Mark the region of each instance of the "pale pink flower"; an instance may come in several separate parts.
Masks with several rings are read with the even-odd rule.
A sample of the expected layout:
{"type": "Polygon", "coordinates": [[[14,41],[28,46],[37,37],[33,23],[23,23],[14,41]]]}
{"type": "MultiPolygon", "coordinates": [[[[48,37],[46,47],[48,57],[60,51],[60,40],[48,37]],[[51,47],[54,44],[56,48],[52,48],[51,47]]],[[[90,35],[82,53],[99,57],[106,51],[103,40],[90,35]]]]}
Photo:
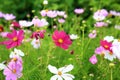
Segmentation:
{"type": "Polygon", "coordinates": [[[34,26],[39,27],[43,27],[48,25],[48,21],[47,23],[46,19],[41,19],[41,20],[37,18],[33,18],[32,23],[33,21],[34,26]]]}
{"type": "Polygon", "coordinates": [[[80,8],[76,9],[73,11],[77,14],[82,14],[84,11],[84,9],[80,8]]]}
{"type": "Polygon", "coordinates": [[[65,15],[65,11],[57,11],[57,15],[60,16],[64,16],[65,15]]]}
{"type": "Polygon", "coordinates": [[[47,14],[48,10],[43,10],[41,11],[40,12],[41,16],[44,16],[42,17],[47,16],[47,14]]]}
{"type": "Polygon", "coordinates": [[[93,25],[96,27],[99,27],[108,26],[108,23],[102,22],[97,22],[93,25]]]}
{"type": "Polygon", "coordinates": [[[92,64],[96,64],[98,60],[97,61],[96,55],[93,55],[89,60],[92,64]]]}
{"type": "Polygon", "coordinates": [[[99,48],[98,46],[95,50],[95,53],[98,54],[103,54],[105,50],[101,45],[99,48]]]}
{"type": "Polygon", "coordinates": [[[14,62],[10,62],[6,68],[5,68],[3,73],[6,77],[5,80],[18,80],[18,77],[19,79],[22,75],[22,68],[23,70],[22,65],[23,64],[19,65],[21,64],[17,64],[14,62]]]}
{"type": "Polygon", "coordinates": [[[0,36],[4,37],[7,37],[7,34],[10,32],[2,32],[1,31],[0,36]]]}
{"type": "Polygon", "coordinates": [[[66,21],[62,18],[60,19],[58,19],[59,24],[60,23],[64,23],[66,21]]]}
{"type": "Polygon", "coordinates": [[[96,30],[94,30],[90,33],[89,33],[88,37],[90,38],[94,38],[98,35],[97,34],[96,30]]]}
{"type": "Polygon", "coordinates": [[[21,28],[28,27],[32,26],[33,24],[33,22],[24,20],[20,20],[19,23],[21,27],[21,28]]]}
{"type": "Polygon", "coordinates": [[[47,14],[48,17],[53,18],[57,17],[57,11],[48,11],[47,14]]]}
{"type": "Polygon", "coordinates": [[[5,14],[2,16],[6,19],[4,20],[12,20],[16,18],[17,17],[12,14],[5,14]]]}
{"type": "Polygon", "coordinates": [[[0,18],[3,18],[3,14],[4,15],[1,11],[0,13],[0,18]]]}

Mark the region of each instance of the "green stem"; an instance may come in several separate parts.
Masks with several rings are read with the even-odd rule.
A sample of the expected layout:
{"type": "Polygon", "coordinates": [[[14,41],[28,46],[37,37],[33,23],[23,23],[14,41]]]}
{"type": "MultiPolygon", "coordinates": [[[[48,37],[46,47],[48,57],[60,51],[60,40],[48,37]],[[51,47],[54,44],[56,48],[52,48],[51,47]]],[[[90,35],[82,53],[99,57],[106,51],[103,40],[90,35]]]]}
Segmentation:
{"type": "Polygon", "coordinates": [[[109,80],[113,80],[112,69],[111,67],[111,79],[109,80]]]}

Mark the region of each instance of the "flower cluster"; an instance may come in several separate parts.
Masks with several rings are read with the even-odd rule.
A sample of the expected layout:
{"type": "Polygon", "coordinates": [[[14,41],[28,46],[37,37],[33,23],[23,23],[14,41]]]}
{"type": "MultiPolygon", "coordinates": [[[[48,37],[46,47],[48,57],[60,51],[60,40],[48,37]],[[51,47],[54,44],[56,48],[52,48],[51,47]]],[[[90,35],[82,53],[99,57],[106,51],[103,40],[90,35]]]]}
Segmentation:
{"type": "Polygon", "coordinates": [[[97,60],[96,55],[100,55],[106,59],[109,59],[107,60],[112,61],[117,58],[118,59],[120,60],[120,43],[119,39],[113,39],[115,38],[111,36],[107,36],[102,40],[100,42],[100,46],[95,49],[95,53],[89,60],[92,64],[96,64],[97,62],[97,60]]]}
{"type": "Polygon", "coordinates": [[[24,53],[20,50],[15,48],[13,52],[12,51],[9,57],[10,57],[10,62],[8,62],[6,66],[4,63],[0,63],[0,69],[3,70],[3,74],[6,76],[5,80],[18,80],[18,77],[19,79],[22,75],[23,65],[22,57],[24,56],[24,53]]]}

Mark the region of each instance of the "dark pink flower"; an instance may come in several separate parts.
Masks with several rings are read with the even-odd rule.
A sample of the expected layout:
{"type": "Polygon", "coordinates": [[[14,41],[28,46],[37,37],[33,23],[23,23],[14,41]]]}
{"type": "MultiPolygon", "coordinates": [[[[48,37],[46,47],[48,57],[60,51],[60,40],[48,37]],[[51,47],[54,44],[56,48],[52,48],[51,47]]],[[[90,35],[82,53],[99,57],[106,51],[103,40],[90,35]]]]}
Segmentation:
{"type": "Polygon", "coordinates": [[[69,35],[68,35],[63,31],[61,31],[55,30],[52,36],[52,38],[54,42],[56,45],[57,46],[58,46],[64,49],[64,50],[68,49],[68,48],[72,43],[72,41],[70,39],[69,35]]]}
{"type": "Polygon", "coordinates": [[[0,44],[6,45],[6,46],[8,49],[11,48],[18,46],[22,43],[22,41],[24,38],[24,34],[23,30],[18,30],[20,31],[13,30],[13,32],[12,33],[8,33],[7,36],[8,39],[9,37],[9,40],[2,42],[0,44]]]}
{"type": "Polygon", "coordinates": [[[20,24],[18,22],[14,21],[15,22],[12,22],[13,27],[20,28],[20,24]]]}
{"type": "Polygon", "coordinates": [[[4,80],[18,80],[18,77],[19,79],[22,75],[22,71],[23,67],[22,69],[22,63],[21,65],[17,64],[14,62],[10,62],[6,68],[5,68],[3,73],[6,77],[6,79],[4,80]]]}
{"type": "Polygon", "coordinates": [[[38,39],[40,37],[42,40],[44,37],[44,33],[45,35],[46,30],[41,30],[39,31],[33,32],[31,38],[35,38],[38,39]]]}
{"type": "Polygon", "coordinates": [[[105,41],[107,40],[101,40],[100,42],[101,46],[105,48],[107,50],[111,51],[110,47],[111,48],[112,47],[112,43],[110,42],[105,41]]]}

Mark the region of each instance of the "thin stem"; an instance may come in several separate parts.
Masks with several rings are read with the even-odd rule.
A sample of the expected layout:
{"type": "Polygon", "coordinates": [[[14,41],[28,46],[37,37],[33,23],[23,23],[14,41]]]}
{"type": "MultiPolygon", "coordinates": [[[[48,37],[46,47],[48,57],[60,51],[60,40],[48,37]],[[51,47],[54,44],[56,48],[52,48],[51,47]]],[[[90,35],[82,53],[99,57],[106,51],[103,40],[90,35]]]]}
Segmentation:
{"type": "Polygon", "coordinates": [[[113,80],[112,69],[111,67],[111,79],[109,80],[113,80]]]}

